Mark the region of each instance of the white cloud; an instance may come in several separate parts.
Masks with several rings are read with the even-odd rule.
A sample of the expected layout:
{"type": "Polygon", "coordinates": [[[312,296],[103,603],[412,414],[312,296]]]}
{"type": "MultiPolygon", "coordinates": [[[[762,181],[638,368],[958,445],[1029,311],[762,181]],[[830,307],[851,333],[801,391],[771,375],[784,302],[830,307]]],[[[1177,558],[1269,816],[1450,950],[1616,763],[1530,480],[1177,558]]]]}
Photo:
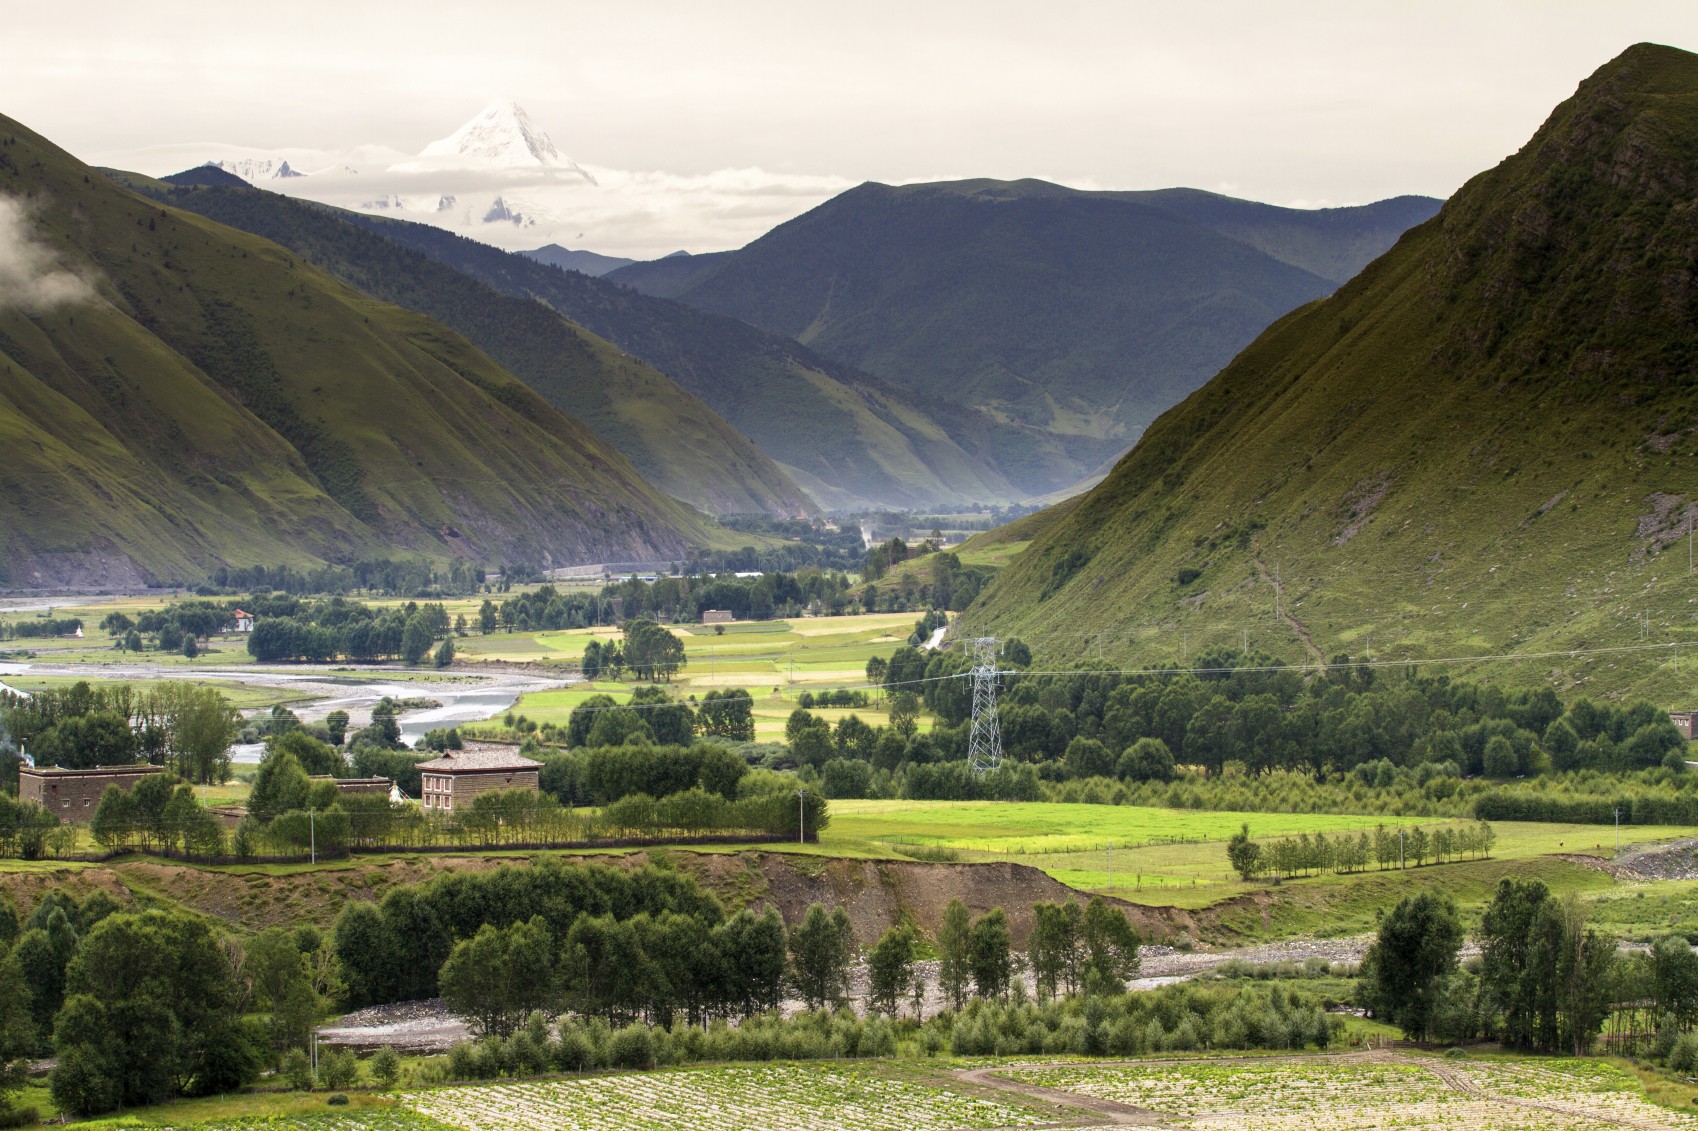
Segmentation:
{"type": "Polygon", "coordinates": [[[58,265],[52,249],[33,235],[30,208],[16,198],[0,196],[0,307],[17,307],[31,314],[42,314],[62,306],[85,301],[93,297],[93,290],[81,276],[58,265]]]}

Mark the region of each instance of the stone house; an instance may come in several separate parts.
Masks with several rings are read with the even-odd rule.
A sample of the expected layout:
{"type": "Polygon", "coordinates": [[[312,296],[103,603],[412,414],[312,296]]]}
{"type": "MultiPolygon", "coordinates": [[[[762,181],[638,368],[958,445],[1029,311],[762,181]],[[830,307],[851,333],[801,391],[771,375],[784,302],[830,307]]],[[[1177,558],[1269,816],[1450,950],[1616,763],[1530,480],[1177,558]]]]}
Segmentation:
{"type": "Polygon", "coordinates": [[[80,822],[91,820],[107,786],[114,785],[127,792],[142,778],[165,772],[162,767],[147,765],[126,765],[83,769],[22,766],[19,770],[19,800],[33,801],[66,820],[80,822]]]}
{"type": "Polygon", "coordinates": [[[732,623],[735,619],[732,611],[724,610],[711,609],[701,612],[700,624],[721,624],[732,623]]]}
{"type": "Polygon", "coordinates": [[[422,805],[425,810],[448,812],[468,804],[477,794],[493,790],[516,789],[538,790],[540,763],[502,748],[482,747],[446,752],[442,757],[420,764],[422,805]]]}

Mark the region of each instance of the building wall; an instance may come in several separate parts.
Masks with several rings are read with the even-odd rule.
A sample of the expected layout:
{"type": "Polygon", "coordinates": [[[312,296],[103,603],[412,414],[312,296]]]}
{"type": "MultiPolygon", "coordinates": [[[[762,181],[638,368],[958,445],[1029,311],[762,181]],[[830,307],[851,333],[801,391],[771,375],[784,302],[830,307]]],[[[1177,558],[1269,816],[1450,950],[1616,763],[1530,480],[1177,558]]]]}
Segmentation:
{"type": "Polygon", "coordinates": [[[1690,711],[1672,711],[1669,716],[1673,723],[1686,739],[1690,740],[1694,738],[1695,728],[1695,719],[1698,719],[1698,713],[1690,711]]]}
{"type": "Polygon", "coordinates": [[[92,770],[85,773],[63,774],[42,774],[23,767],[19,772],[19,800],[33,801],[66,820],[81,822],[91,820],[106,787],[114,784],[127,792],[142,778],[163,771],[156,767],[148,767],[145,772],[112,773],[92,770]]]}
{"type": "Polygon", "coordinates": [[[445,809],[450,811],[468,805],[476,795],[492,790],[524,789],[536,792],[539,788],[539,771],[531,770],[458,771],[453,773],[426,773],[422,775],[422,799],[425,809],[445,809]]]}

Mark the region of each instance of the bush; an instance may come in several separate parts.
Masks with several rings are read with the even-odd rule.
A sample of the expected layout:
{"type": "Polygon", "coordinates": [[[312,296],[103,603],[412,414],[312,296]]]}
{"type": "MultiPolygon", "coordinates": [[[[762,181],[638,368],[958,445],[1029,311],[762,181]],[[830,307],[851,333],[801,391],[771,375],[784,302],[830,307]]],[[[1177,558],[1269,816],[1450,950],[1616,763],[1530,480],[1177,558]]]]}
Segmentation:
{"type": "Polygon", "coordinates": [[[358,1075],[358,1064],[354,1053],[348,1050],[333,1049],[320,1054],[319,1073],[321,1081],[326,1088],[340,1089],[355,1085],[358,1075]]]}
{"type": "Polygon", "coordinates": [[[1671,1071],[1688,1075],[1698,1068],[1698,1033],[1688,1032],[1681,1035],[1676,1041],[1669,1054],[1668,1065],[1671,1071]]]}
{"type": "Polygon", "coordinates": [[[326,1102],[328,1106],[346,1106],[349,1102],[349,1098],[345,1093],[337,1092],[328,1096],[326,1102]]]}
{"type": "Polygon", "coordinates": [[[608,1045],[607,1058],[609,1067],[646,1069],[654,1067],[656,1062],[654,1042],[647,1026],[633,1024],[614,1033],[608,1045]]]}
{"type": "Polygon", "coordinates": [[[292,1090],[311,1091],[314,1083],[311,1063],[305,1052],[299,1049],[292,1049],[285,1053],[281,1061],[280,1074],[292,1090]]]}
{"type": "Polygon", "coordinates": [[[392,1046],[384,1046],[373,1056],[371,1064],[371,1076],[378,1087],[387,1089],[393,1086],[399,1078],[401,1065],[399,1055],[392,1046]]]}
{"type": "Polygon", "coordinates": [[[0,1128],[11,1128],[32,1126],[41,1122],[39,1112],[36,1107],[8,1107],[0,1110],[0,1128]]]}

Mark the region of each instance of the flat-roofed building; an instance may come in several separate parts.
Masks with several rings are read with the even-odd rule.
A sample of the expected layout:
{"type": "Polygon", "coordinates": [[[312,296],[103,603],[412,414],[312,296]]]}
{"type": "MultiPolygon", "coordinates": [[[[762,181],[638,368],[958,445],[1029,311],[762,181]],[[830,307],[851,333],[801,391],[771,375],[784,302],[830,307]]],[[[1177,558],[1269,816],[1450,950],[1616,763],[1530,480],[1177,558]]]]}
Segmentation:
{"type": "Polygon", "coordinates": [[[162,767],[147,765],[126,765],[81,769],[55,767],[19,767],[19,800],[33,801],[66,820],[81,821],[91,820],[106,788],[112,784],[127,792],[141,779],[164,772],[162,767]]]}
{"type": "Polygon", "coordinates": [[[470,747],[463,750],[446,752],[442,757],[420,764],[418,768],[421,774],[421,802],[424,809],[449,812],[468,804],[478,794],[492,790],[517,789],[538,790],[541,763],[499,747],[470,747]]]}

